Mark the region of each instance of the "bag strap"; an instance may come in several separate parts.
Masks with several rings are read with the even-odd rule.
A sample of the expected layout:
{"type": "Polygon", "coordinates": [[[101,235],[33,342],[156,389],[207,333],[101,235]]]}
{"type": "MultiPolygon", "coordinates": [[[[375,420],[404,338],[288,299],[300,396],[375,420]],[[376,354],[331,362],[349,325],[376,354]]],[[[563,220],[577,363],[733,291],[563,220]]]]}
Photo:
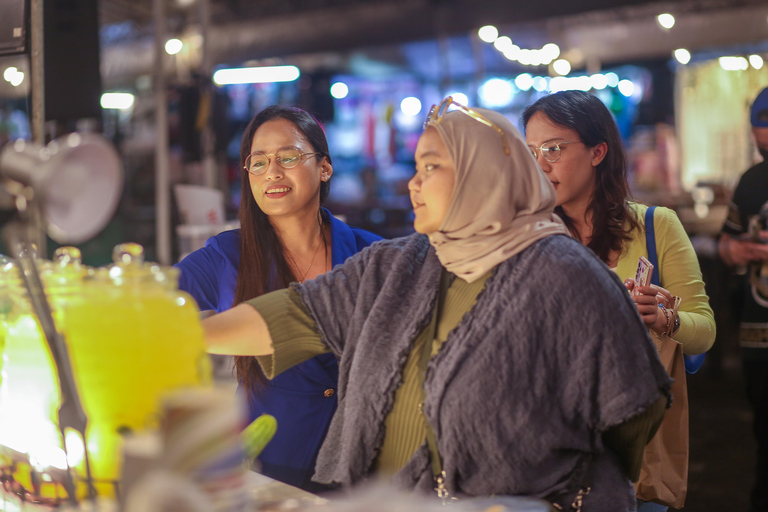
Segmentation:
{"type": "Polygon", "coordinates": [[[431,356],[433,341],[437,332],[437,328],[438,318],[440,314],[439,307],[441,300],[441,296],[444,292],[445,283],[445,279],[441,277],[441,284],[438,293],[437,303],[428,330],[430,334],[424,342],[420,353],[419,370],[419,383],[420,395],[419,410],[421,414],[426,433],[427,442],[432,455],[431,460],[433,475],[436,478],[442,476],[442,462],[437,447],[436,436],[434,431],[426,416],[424,409],[424,405],[426,398],[426,393],[424,386],[427,364],[431,356]]]}
{"type": "Polygon", "coordinates": [[[441,315],[442,304],[450,284],[450,274],[443,270],[441,277],[435,306],[431,322],[427,328],[429,335],[424,342],[419,355],[419,371],[418,369],[420,395],[419,410],[426,433],[426,439],[430,450],[433,478],[436,485],[434,489],[444,505],[455,499],[450,494],[445,483],[445,473],[442,466],[442,461],[438,449],[435,432],[429,422],[424,409],[426,398],[426,392],[424,386],[428,362],[432,356],[432,349],[433,341],[437,335],[438,322],[441,315]]]}
{"type": "Polygon", "coordinates": [[[424,385],[428,364],[433,355],[433,350],[439,350],[441,344],[435,343],[441,335],[445,336],[456,328],[467,312],[471,310],[476,302],[478,294],[484,289],[484,285],[479,289],[476,284],[473,293],[463,293],[452,296],[453,288],[462,282],[448,271],[443,269],[436,304],[431,322],[427,328],[427,338],[419,349],[419,368],[418,373],[419,379],[420,397],[419,410],[421,415],[427,441],[431,455],[431,468],[436,486],[435,490],[444,503],[456,499],[451,497],[446,484],[446,478],[437,444],[436,434],[428,420],[424,407],[426,399],[426,392],[424,385]],[[445,316],[450,299],[452,313],[450,317],[445,316]]]}
{"type": "Polygon", "coordinates": [[[654,220],[654,213],[657,206],[651,206],[646,209],[645,218],[646,244],[649,262],[654,266],[654,271],[652,274],[652,283],[660,287],[660,270],[658,263],[655,237],[654,220]]]}
{"type": "MultiPolygon", "coordinates": [[[[654,227],[654,212],[657,206],[650,206],[646,211],[645,217],[646,243],[649,260],[655,269],[652,275],[652,283],[660,287],[660,270],[658,266],[656,245],[654,227]]],[[[693,374],[697,372],[703,364],[707,352],[696,355],[684,355],[685,370],[689,374],[693,374]]]]}

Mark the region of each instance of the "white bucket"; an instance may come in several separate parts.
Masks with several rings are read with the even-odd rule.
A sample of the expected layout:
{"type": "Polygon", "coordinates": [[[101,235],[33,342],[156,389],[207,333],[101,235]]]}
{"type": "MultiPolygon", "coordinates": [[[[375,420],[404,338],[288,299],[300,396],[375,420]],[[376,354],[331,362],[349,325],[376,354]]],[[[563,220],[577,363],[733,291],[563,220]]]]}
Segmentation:
{"type": "Polygon", "coordinates": [[[182,224],[193,225],[219,225],[225,223],[224,208],[224,193],[220,190],[207,187],[194,185],[179,184],[174,186],[174,190],[178,207],[181,215],[182,224]]]}

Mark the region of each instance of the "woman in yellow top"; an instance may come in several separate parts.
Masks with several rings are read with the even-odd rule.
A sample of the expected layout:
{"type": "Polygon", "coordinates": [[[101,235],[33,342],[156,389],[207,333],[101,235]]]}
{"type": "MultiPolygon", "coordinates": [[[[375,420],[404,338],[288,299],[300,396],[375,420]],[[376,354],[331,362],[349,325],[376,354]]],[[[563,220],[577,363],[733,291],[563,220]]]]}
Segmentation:
{"type": "MultiPolygon", "coordinates": [[[[523,115],[526,141],[534,156],[556,191],[557,201],[555,212],[561,216],[572,235],[588,247],[624,280],[634,278],[639,256],[647,256],[644,220],[647,207],[630,201],[627,179],[627,161],[616,124],[608,110],[596,96],[579,91],[565,91],[544,97],[526,108],[523,115]]],[[[685,354],[700,354],[711,348],[715,338],[715,323],[705,290],[696,254],[676,214],[667,208],[658,208],[653,217],[659,267],[653,270],[659,273],[661,287],[638,287],[640,294],[633,297],[639,313],[649,329],[659,335],[668,333],[682,345],[685,354]],[[657,305],[657,294],[680,297],[679,323],[667,324],[674,319],[657,305]]]]}

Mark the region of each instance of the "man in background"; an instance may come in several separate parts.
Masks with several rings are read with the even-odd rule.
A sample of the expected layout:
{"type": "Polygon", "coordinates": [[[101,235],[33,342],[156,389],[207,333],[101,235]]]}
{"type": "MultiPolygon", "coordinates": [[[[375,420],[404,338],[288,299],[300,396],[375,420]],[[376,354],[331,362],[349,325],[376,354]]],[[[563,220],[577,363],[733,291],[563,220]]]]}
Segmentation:
{"type": "Polygon", "coordinates": [[[734,192],[727,219],[723,227],[718,247],[721,258],[730,266],[747,267],[748,275],[744,289],[744,299],[739,328],[739,339],[748,400],[753,410],[753,429],[758,445],[756,479],[751,495],[751,512],[768,512],[768,87],[759,93],[751,108],[751,125],[756,144],[764,160],[745,171],[734,192]]]}

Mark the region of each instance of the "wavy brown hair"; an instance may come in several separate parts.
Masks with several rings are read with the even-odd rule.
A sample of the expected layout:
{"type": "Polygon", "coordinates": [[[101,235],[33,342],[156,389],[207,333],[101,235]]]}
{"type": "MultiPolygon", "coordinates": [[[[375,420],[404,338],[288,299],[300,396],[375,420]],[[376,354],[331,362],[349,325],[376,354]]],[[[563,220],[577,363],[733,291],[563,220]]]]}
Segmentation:
{"type": "MultiPolygon", "coordinates": [[[[642,227],[629,207],[628,202],[631,196],[627,179],[627,158],[617,126],[611,114],[602,102],[594,95],[580,91],[562,91],[541,98],[526,108],[521,117],[525,128],[533,115],[540,112],[555,124],[573,130],[579,135],[580,141],[590,148],[605,141],[608,150],[606,156],[596,168],[596,187],[587,209],[592,215],[592,236],[587,246],[595,252],[600,259],[607,263],[612,251],[622,252],[625,243],[632,239],[631,233],[636,229],[641,231],[642,227]]],[[[558,206],[554,211],[561,217],[572,234],[578,238],[579,234],[576,230],[574,221],[558,206]]]]}
{"type": "MultiPolygon", "coordinates": [[[[239,211],[240,229],[240,257],[233,306],[274,290],[285,288],[292,282],[298,280],[287,261],[284,247],[268,216],[260,209],[252,193],[248,172],[244,169],[245,161],[249,154],[255,132],[266,122],[278,119],[288,120],[300,131],[312,147],[312,151],[320,154],[318,162],[325,158],[331,162],[325,133],[321,125],[312,115],[301,109],[280,105],[274,105],[262,110],[250,121],[242,137],[240,151],[241,183],[241,199],[239,211]]],[[[266,383],[266,378],[255,358],[250,356],[236,356],[234,369],[237,379],[249,396],[258,395],[266,383]]],[[[321,181],[319,192],[320,205],[324,204],[329,192],[329,181],[321,181]]],[[[317,223],[322,224],[323,220],[319,210],[317,223]]]]}

